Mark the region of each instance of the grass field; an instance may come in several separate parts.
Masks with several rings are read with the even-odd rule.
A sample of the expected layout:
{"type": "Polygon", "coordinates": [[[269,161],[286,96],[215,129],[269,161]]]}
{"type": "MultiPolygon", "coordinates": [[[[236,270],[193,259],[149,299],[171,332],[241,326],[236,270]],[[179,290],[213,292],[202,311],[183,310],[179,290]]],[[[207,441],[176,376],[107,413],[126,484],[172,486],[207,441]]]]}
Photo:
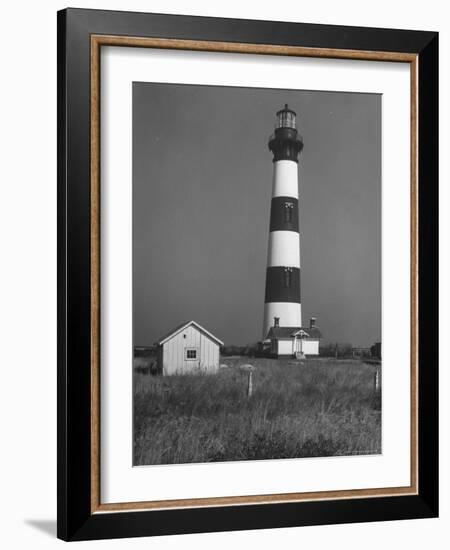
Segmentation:
{"type": "Polygon", "coordinates": [[[326,456],[360,454],[375,454],[381,452],[381,395],[373,389],[374,367],[355,361],[310,359],[299,365],[296,361],[240,358],[221,358],[228,368],[222,368],[217,375],[184,375],[165,377],[134,372],[134,465],[140,465],[326,456]],[[244,363],[250,363],[256,367],[253,376],[253,395],[247,399],[247,374],[238,367],[244,363]]]}

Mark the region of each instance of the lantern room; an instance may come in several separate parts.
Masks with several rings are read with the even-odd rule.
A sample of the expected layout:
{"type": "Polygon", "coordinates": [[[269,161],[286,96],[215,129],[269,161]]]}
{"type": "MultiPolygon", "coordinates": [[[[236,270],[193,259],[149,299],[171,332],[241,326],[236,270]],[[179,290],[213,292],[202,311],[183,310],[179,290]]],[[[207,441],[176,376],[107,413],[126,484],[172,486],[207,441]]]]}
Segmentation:
{"type": "Polygon", "coordinates": [[[276,128],[289,128],[296,129],[296,114],[293,110],[289,109],[288,104],[285,104],[285,108],[277,112],[277,117],[276,128]]]}

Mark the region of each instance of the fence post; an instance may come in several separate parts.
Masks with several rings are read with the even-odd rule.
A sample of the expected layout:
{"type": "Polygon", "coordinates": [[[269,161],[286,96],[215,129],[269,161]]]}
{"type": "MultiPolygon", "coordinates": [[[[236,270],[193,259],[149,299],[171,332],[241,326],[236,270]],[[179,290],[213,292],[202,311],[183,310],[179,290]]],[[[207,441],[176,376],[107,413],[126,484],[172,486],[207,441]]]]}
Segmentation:
{"type": "Polygon", "coordinates": [[[378,369],[377,369],[374,374],[374,392],[377,392],[380,388],[379,372],[378,369]]]}
{"type": "Polygon", "coordinates": [[[249,399],[252,395],[253,390],[252,375],[252,370],[249,370],[248,373],[248,381],[247,392],[247,396],[249,399]]]}

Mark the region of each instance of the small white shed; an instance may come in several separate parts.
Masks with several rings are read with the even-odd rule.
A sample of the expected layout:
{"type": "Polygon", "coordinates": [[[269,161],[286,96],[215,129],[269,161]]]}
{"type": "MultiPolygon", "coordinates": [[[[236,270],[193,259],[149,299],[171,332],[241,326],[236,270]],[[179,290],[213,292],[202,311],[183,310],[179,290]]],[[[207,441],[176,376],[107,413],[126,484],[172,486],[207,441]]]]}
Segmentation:
{"type": "Polygon", "coordinates": [[[158,369],[163,375],[167,375],[192,373],[216,373],[219,368],[219,349],[223,342],[194,321],[190,321],[177,327],[158,341],[158,369]]]}

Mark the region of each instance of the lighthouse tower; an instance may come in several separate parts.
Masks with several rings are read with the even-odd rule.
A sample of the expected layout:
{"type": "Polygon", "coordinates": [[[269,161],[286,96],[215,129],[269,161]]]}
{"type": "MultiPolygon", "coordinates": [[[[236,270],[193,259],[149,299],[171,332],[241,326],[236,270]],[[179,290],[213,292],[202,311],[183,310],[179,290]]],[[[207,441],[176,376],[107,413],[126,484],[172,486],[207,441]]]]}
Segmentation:
{"type": "Polygon", "coordinates": [[[296,128],[296,113],[286,105],[283,110],[278,111],[274,134],[270,137],[268,145],[273,154],[273,180],[266,278],[263,332],[263,339],[265,339],[271,326],[294,327],[302,327],[300,284],[300,246],[298,200],[298,157],[303,148],[303,141],[296,128]]]}

